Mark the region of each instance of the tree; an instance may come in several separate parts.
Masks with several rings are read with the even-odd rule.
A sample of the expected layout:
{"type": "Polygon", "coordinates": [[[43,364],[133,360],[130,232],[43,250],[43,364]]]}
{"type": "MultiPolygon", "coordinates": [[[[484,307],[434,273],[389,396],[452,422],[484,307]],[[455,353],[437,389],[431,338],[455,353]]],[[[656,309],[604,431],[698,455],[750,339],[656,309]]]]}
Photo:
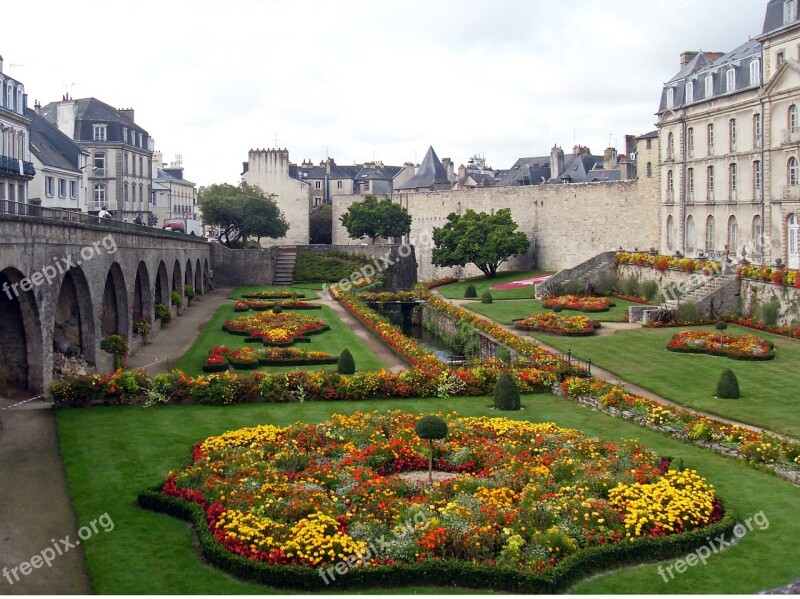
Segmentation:
{"type": "Polygon", "coordinates": [[[410,232],[411,224],[411,218],[406,209],[388,199],[378,200],[374,195],[367,195],[363,202],[352,204],[346,213],[339,218],[347,230],[350,238],[357,239],[364,237],[369,237],[373,245],[379,237],[389,238],[398,237],[410,232]]]}
{"type": "Polygon", "coordinates": [[[428,440],[429,450],[429,483],[433,484],[432,470],[433,472],[433,441],[443,439],[447,436],[448,430],[447,423],[441,417],[435,416],[427,416],[420,419],[415,426],[415,433],[422,439],[428,440]]]}
{"type": "Polygon", "coordinates": [[[330,245],[332,242],[332,207],[329,205],[324,205],[310,214],[310,243],[317,245],[330,245]]]}
{"type": "Polygon", "coordinates": [[[198,202],[201,207],[204,223],[219,227],[221,238],[226,245],[244,244],[248,236],[280,238],[284,236],[288,230],[289,226],[274,200],[274,195],[266,194],[258,187],[242,183],[238,186],[227,184],[216,184],[206,187],[201,187],[198,193],[198,202]]]}
{"type": "Polygon", "coordinates": [[[518,226],[512,219],[510,209],[504,207],[493,214],[479,213],[469,209],[462,216],[452,212],[447,218],[448,222],[443,227],[434,229],[433,236],[435,247],[432,254],[433,265],[444,267],[463,266],[470,263],[474,264],[490,279],[495,278],[499,266],[510,258],[521,254],[528,250],[530,243],[525,234],[517,230],[518,226]]]}

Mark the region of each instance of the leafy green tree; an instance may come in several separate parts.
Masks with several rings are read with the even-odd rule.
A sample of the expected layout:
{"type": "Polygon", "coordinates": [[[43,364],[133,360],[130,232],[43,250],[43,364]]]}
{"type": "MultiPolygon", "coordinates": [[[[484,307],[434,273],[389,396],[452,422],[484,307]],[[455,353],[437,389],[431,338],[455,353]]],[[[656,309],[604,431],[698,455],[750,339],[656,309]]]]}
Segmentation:
{"type": "Polygon", "coordinates": [[[443,267],[464,266],[470,263],[474,264],[490,279],[495,278],[499,266],[510,258],[521,254],[528,250],[530,243],[525,234],[517,230],[518,226],[512,218],[510,209],[504,207],[493,214],[477,213],[469,208],[462,216],[452,212],[447,218],[448,222],[443,227],[434,229],[433,238],[435,246],[432,255],[434,265],[443,267]]]}
{"type": "Polygon", "coordinates": [[[367,195],[363,202],[352,204],[346,213],[340,217],[340,221],[347,230],[350,238],[357,239],[364,237],[369,237],[373,245],[379,237],[389,238],[398,237],[410,232],[411,224],[411,218],[406,209],[388,199],[378,200],[374,195],[367,195]]]}
{"type": "Polygon", "coordinates": [[[284,236],[288,230],[289,226],[274,200],[274,195],[266,194],[258,187],[242,183],[238,186],[227,184],[216,184],[206,187],[201,187],[198,193],[198,199],[203,215],[203,221],[207,224],[219,227],[221,238],[226,245],[244,244],[249,236],[255,236],[259,241],[263,237],[279,238],[284,236]]]}
{"type": "Polygon", "coordinates": [[[329,205],[324,205],[310,214],[310,243],[317,245],[330,245],[332,242],[332,207],[329,205]]]}

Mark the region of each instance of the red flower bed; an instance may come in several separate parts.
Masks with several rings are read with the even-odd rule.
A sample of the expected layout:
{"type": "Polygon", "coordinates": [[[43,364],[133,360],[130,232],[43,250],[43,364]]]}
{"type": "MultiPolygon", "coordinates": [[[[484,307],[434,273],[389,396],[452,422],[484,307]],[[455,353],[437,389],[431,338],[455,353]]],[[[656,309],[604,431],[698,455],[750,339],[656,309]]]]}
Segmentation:
{"type": "Polygon", "coordinates": [[[531,316],[515,324],[515,328],[526,331],[539,331],[564,336],[589,336],[594,334],[597,328],[601,326],[600,322],[593,321],[584,316],[562,316],[552,313],[544,313],[531,316]]]}
{"type": "Polygon", "coordinates": [[[774,346],[765,339],[752,335],[737,336],[723,333],[694,330],[680,332],[670,340],[667,349],[674,352],[685,353],[695,353],[726,357],[737,360],[756,361],[770,360],[775,358],[774,346]]]}
{"type": "Polygon", "coordinates": [[[214,372],[220,372],[228,370],[227,356],[229,349],[225,346],[217,346],[212,349],[204,363],[202,368],[203,372],[209,373],[214,372]]]}
{"type": "Polygon", "coordinates": [[[559,307],[562,309],[583,312],[606,312],[616,304],[608,298],[586,296],[564,295],[545,299],[544,307],[550,309],[559,307]]]}

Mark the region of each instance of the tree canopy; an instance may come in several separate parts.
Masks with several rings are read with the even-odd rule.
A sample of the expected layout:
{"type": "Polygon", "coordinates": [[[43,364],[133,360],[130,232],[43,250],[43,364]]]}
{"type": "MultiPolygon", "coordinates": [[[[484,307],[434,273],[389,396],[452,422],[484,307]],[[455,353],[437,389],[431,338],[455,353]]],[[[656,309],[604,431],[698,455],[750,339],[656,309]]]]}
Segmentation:
{"type": "Polygon", "coordinates": [[[517,230],[518,226],[512,218],[510,208],[498,209],[494,214],[478,213],[469,208],[462,216],[452,212],[447,218],[447,222],[443,227],[434,229],[433,238],[435,246],[432,255],[432,260],[435,265],[444,267],[463,266],[470,263],[474,264],[489,278],[495,278],[499,266],[510,258],[521,254],[528,250],[530,243],[525,234],[517,230]]]}
{"type": "Polygon", "coordinates": [[[347,230],[350,238],[357,239],[364,237],[370,238],[373,245],[379,237],[390,238],[397,237],[410,233],[411,223],[411,218],[406,209],[387,198],[379,201],[374,195],[367,195],[363,202],[355,203],[351,205],[347,212],[340,217],[340,221],[347,230]]]}
{"type": "Polygon", "coordinates": [[[326,204],[311,213],[310,218],[310,243],[316,245],[330,245],[332,242],[332,207],[326,204]]]}
{"type": "Polygon", "coordinates": [[[262,237],[277,238],[283,237],[289,229],[289,225],[274,200],[274,195],[266,194],[258,187],[243,182],[238,186],[227,184],[216,184],[206,187],[201,187],[198,193],[198,199],[203,215],[203,220],[206,224],[219,226],[221,239],[226,245],[245,244],[248,237],[255,237],[259,242],[262,237]]]}

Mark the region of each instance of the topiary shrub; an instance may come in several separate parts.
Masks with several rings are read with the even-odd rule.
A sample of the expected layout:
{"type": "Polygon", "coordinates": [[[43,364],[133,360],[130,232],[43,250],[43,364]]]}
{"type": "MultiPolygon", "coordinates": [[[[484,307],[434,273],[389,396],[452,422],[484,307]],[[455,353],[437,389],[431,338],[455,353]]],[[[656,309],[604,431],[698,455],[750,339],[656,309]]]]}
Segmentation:
{"type": "Polygon", "coordinates": [[[415,431],[418,436],[423,439],[428,440],[429,450],[429,484],[433,483],[432,473],[433,467],[433,441],[444,439],[447,435],[448,429],[447,424],[441,417],[435,416],[427,416],[420,419],[415,426],[415,431]]]}
{"type": "Polygon", "coordinates": [[[492,304],[493,302],[493,298],[490,292],[488,290],[483,293],[481,300],[481,304],[492,304]]]}
{"type": "Polygon", "coordinates": [[[280,306],[275,306],[272,308],[272,312],[275,314],[281,314],[283,310],[282,309],[280,306]]]}
{"type": "Polygon", "coordinates": [[[720,331],[725,331],[728,327],[728,323],[724,321],[719,321],[715,324],[715,328],[720,331]]]}
{"type": "Polygon", "coordinates": [[[739,399],[741,395],[740,389],[736,375],[732,370],[726,368],[722,373],[717,384],[716,397],[720,399],[739,399]]]}
{"type": "Polygon", "coordinates": [[[554,313],[559,313],[563,311],[564,309],[564,307],[560,305],[557,305],[553,307],[552,310],[554,313]]]}
{"type": "Polygon", "coordinates": [[[475,298],[479,297],[478,296],[477,291],[474,285],[473,284],[469,284],[466,288],[465,290],[464,297],[468,299],[475,298]]]}
{"type": "Polygon", "coordinates": [[[337,372],[342,375],[352,375],[356,371],[354,359],[351,353],[348,349],[344,349],[340,355],[337,364],[337,372]]]}
{"type": "Polygon", "coordinates": [[[494,405],[495,409],[503,411],[519,411],[521,407],[519,390],[511,374],[507,372],[500,375],[496,383],[494,393],[494,405]]]}

